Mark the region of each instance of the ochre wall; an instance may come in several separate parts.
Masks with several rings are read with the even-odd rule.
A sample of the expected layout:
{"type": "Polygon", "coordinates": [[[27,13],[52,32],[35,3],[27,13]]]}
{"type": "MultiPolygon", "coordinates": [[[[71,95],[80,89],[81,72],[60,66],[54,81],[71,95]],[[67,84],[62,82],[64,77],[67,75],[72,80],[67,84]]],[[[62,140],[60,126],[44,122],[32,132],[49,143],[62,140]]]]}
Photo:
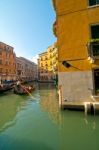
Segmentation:
{"type": "Polygon", "coordinates": [[[77,11],[83,9],[85,9],[87,4],[88,4],[88,1],[86,0],[81,1],[83,0],[67,0],[69,1],[65,0],[54,0],[55,2],[56,9],[58,14],[60,14],[64,12],[69,13],[67,12],[77,11]]]}
{"type": "Polygon", "coordinates": [[[99,23],[99,7],[89,7],[88,4],[88,0],[68,0],[70,1],[64,0],[55,0],[56,4],[56,12],[57,18],[56,16],[57,22],[57,30],[58,44],[58,48],[59,66],[59,72],[72,71],[78,71],[79,69],[83,71],[84,70],[90,70],[95,67],[96,68],[98,68],[99,66],[99,61],[95,61],[92,65],[88,59],[88,51],[86,45],[89,41],[91,37],[90,29],[90,25],[93,24],[99,23]],[[74,67],[66,68],[62,65],[62,61],[63,61],[66,60],[71,63],[74,67]],[[74,68],[75,67],[77,67],[78,69],[78,70],[74,68]]]}

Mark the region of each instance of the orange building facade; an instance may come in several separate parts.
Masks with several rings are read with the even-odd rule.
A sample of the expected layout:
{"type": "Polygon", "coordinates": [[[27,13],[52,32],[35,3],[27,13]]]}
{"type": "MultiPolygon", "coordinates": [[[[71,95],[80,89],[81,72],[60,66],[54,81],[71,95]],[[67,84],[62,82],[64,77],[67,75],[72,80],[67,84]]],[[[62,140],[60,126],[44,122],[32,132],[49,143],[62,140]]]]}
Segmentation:
{"type": "Polygon", "coordinates": [[[5,81],[7,80],[8,81],[12,80],[16,80],[16,56],[14,52],[14,48],[4,43],[0,42],[0,80],[5,81]]]}

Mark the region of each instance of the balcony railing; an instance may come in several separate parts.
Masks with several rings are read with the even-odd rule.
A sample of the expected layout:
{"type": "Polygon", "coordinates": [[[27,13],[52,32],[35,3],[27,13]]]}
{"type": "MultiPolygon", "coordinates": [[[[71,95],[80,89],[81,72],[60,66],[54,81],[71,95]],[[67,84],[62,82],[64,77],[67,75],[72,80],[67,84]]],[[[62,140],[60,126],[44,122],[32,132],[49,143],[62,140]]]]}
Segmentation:
{"type": "Polygon", "coordinates": [[[88,50],[89,56],[95,59],[99,59],[99,41],[97,42],[92,42],[88,43],[88,50]]]}

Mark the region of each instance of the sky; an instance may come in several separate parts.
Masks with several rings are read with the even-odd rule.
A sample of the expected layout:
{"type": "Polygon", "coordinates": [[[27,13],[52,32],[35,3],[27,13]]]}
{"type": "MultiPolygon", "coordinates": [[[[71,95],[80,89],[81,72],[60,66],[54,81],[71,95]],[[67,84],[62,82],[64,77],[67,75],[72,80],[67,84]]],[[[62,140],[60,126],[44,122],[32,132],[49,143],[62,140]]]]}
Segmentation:
{"type": "Polygon", "coordinates": [[[3,42],[14,47],[14,50],[17,56],[21,56],[31,60],[33,58],[34,61],[38,56],[38,54],[43,52],[46,51],[47,47],[48,47],[53,44],[56,40],[55,35],[54,37],[52,27],[55,20],[55,14],[54,9],[52,4],[52,0],[0,0],[0,42],[3,42]]]}

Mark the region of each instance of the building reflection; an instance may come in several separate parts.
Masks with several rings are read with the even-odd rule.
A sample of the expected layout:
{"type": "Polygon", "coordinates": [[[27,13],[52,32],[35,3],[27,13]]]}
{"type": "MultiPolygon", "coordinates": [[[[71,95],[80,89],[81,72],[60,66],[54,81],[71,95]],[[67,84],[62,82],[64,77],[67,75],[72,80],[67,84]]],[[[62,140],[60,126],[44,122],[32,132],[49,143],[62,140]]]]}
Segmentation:
{"type": "Polygon", "coordinates": [[[54,85],[52,84],[44,83],[46,84],[42,83],[38,85],[40,86],[39,87],[40,91],[39,89],[40,99],[40,105],[43,110],[44,111],[48,112],[49,116],[54,123],[60,125],[61,125],[62,121],[61,115],[58,104],[58,97],[57,90],[56,90],[54,85]],[[47,91],[48,89],[48,93],[47,91]]]}
{"type": "Polygon", "coordinates": [[[21,97],[17,95],[11,94],[13,95],[9,94],[11,95],[4,95],[0,96],[0,132],[4,131],[6,128],[7,130],[7,128],[12,126],[16,123],[15,118],[18,112],[19,111],[23,109],[23,105],[27,104],[26,103],[25,99],[27,98],[25,97],[21,97]]]}

